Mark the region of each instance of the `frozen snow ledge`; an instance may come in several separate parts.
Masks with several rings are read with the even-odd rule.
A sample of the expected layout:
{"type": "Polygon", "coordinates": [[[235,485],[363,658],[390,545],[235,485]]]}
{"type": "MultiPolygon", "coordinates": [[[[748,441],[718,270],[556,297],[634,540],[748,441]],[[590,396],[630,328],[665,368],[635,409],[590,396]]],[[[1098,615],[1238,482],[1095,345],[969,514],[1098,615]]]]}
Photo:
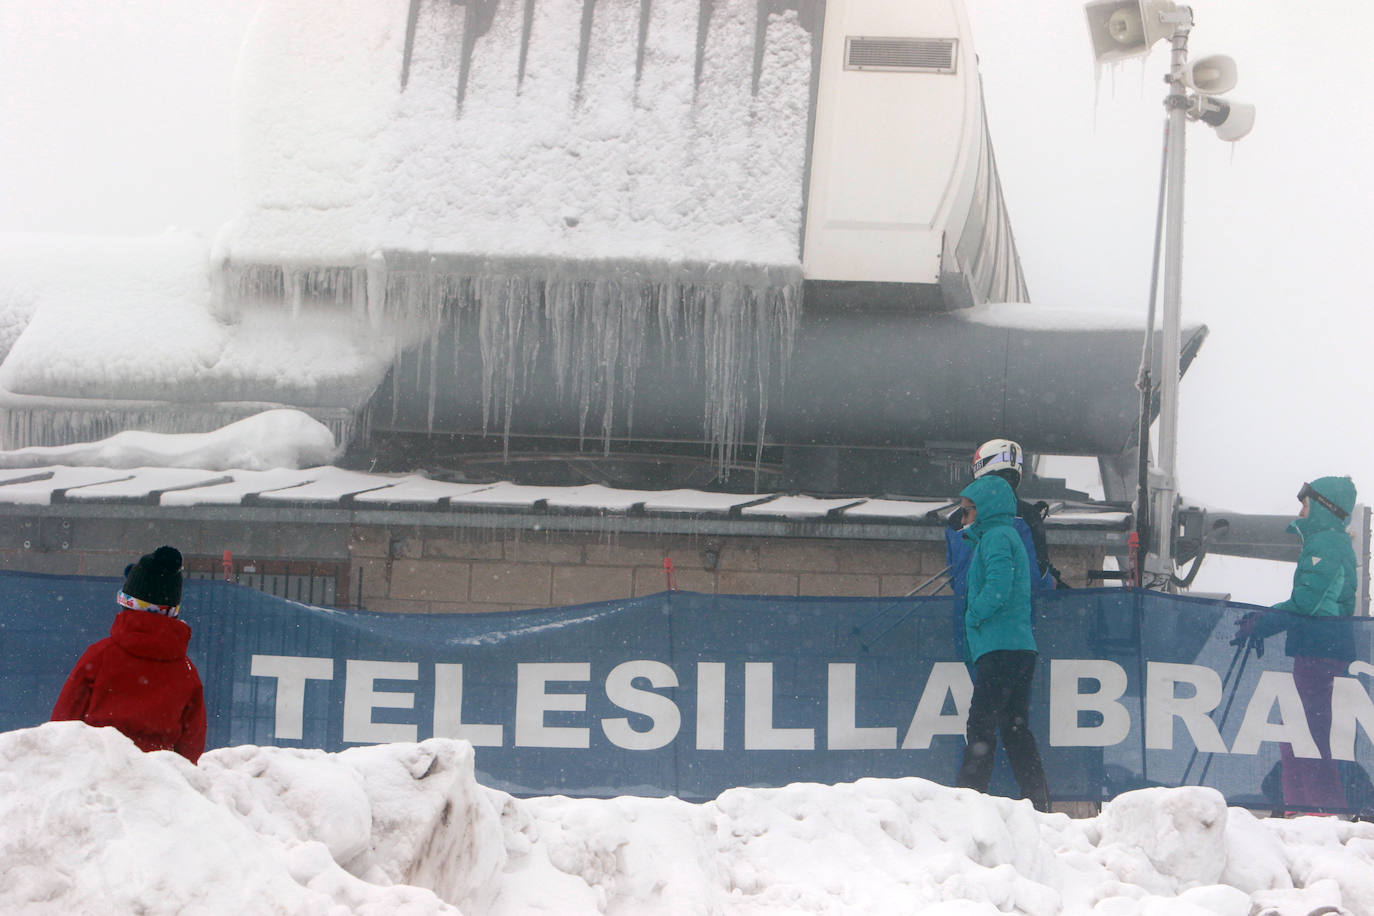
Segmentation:
{"type": "Polygon", "coordinates": [[[460,361],[446,374],[434,350],[446,327],[452,341],[475,340],[479,343],[482,431],[509,436],[517,404],[537,359],[547,362],[555,384],[537,396],[579,405],[579,436],[601,438],[606,449],[616,423],[632,425],[637,374],[650,349],[694,370],[704,383],[700,434],[724,467],[735,459],[741,440],[765,441],[769,389],[785,378],[802,307],[802,272],[798,263],[636,261],[616,258],[569,262],[547,257],[508,257],[380,251],[358,263],[332,265],[296,262],[224,264],[224,313],[233,321],[243,309],[276,310],[282,315],[332,309],[397,340],[420,340],[422,374],[396,372],[393,396],[429,405],[428,428],[433,431],[437,392],[461,386],[452,373],[463,368],[460,361]],[[744,429],[748,416],[756,418],[757,430],[744,429]]]}
{"type": "MultiPolygon", "coordinates": [[[[299,410],[275,409],[258,413],[210,432],[160,433],[127,430],[95,442],[51,447],[32,447],[0,452],[0,468],[28,468],[55,465],[118,468],[194,468],[208,470],[265,470],[275,468],[297,469],[331,464],[340,454],[340,441],[327,425],[299,410]]],[[[183,419],[198,421],[212,421],[214,413],[199,409],[183,419]]],[[[49,411],[50,416],[66,416],[59,411],[49,411]]]]}
{"type": "Polygon", "coordinates": [[[231,319],[216,311],[207,242],[190,234],[172,232],[132,239],[14,235],[0,236],[0,381],[0,447],[53,446],[100,439],[129,428],[168,433],[206,432],[267,409],[285,406],[306,410],[330,425],[338,441],[347,441],[402,342],[333,309],[315,308],[292,311],[246,303],[231,319]]]}
{"type": "Polygon", "coordinates": [[[12,451],[66,448],[79,449],[126,432],[168,437],[207,434],[271,410],[290,410],[321,424],[335,442],[346,446],[360,426],[365,406],[332,408],[317,407],[300,410],[271,402],[190,402],[102,400],[15,395],[0,388],[0,447],[12,451]]]}
{"type": "Polygon", "coordinates": [[[1021,913],[1033,916],[1363,913],[1374,912],[1374,825],[1317,818],[1262,822],[1207,788],[1149,789],[1121,795],[1092,820],[1037,814],[1026,802],[986,796],[914,778],[728,791],[712,802],[695,806],[673,798],[516,798],[478,784],[471,745],[450,739],[350,749],[340,753],[246,746],[210,751],[196,768],[171,752],[144,754],[116,732],[71,722],[0,733],[0,818],[7,827],[0,869],[0,910],[7,912],[324,912],[509,914],[696,913],[1021,913]]]}

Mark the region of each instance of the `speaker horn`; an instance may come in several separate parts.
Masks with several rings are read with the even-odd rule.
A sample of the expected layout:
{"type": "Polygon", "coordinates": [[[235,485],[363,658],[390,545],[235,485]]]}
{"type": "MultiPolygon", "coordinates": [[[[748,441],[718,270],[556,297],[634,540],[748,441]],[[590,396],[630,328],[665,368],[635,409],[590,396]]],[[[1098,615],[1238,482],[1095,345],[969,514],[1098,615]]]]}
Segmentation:
{"type": "Polygon", "coordinates": [[[1234,60],[1226,55],[1211,55],[1196,59],[1188,64],[1183,75],[1183,82],[1189,88],[1206,95],[1220,95],[1233,89],[1237,82],[1237,68],[1234,60]]]}
{"type": "Polygon", "coordinates": [[[1084,5],[1095,59],[1099,64],[1145,55],[1156,41],[1172,36],[1175,26],[1162,20],[1162,14],[1175,12],[1178,8],[1172,0],[1093,0],[1084,5]]]}
{"type": "Polygon", "coordinates": [[[1199,117],[1203,122],[1213,127],[1218,137],[1223,141],[1234,142],[1246,136],[1253,128],[1256,113],[1254,104],[1235,101],[1228,101],[1207,97],[1199,117]]]}

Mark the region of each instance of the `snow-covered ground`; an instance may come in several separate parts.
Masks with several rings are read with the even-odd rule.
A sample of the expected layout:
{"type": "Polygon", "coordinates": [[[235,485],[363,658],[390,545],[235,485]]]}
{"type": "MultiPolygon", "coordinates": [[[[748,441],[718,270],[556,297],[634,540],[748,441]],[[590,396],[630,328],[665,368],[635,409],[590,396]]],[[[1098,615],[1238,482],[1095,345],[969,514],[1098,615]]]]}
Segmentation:
{"type": "Polygon", "coordinates": [[[195,767],[171,752],[142,753],[118,732],[66,721],[0,734],[0,909],[4,913],[222,913],[507,914],[906,913],[945,916],[1096,914],[1119,916],[1297,916],[1374,913],[1374,825],[1327,818],[1258,819],[1205,788],[1149,789],[1118,796],[1095,819],[1037,814],[1028,802],[985,796],[915,778],[729,791],[707,804],[632,797],[609,799],[515,798],[475,782],[472,746],[450,739],[350,749],[341,753],[246,746],[211,751],[195,767]]]}

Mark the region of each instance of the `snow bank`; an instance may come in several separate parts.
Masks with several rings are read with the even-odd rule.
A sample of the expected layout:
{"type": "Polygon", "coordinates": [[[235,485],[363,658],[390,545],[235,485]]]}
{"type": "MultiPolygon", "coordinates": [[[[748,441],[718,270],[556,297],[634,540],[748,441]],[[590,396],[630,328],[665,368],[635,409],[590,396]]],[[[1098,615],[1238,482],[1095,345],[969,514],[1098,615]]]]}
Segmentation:
{"type": "Polygon", "coordinates": [[[327,465],[337,458],[341,450],[328,427],[299,410],[277,409],[262,412],[209,433],[166,434],[136,431],[125,431],[98,442],[46,447],[32,447],[0,452],[0,468],[46,467],[54,465],[117,468],[196,468],[206,470],[300,468],[327,465]]]}
{"type": "Polygon", "coordinates": [[[1092,820],[1037,814],[1027,803],[956,790],[916,778],[731,791],[702,806],[671,799],[515,798],[476,783],[472,746],[448,739],[352,749],[341,753],[245,746],[211,751],[196,768],[170,752],[143,754],[116,732],[70,722],[0,734],[0,911],[285,912],[528,914],[532,913],[921,913],[929,916],[1101,914],[1124,916],[1247,916],[1251,914],[1374,913],[1374,826],[1319,818],[1264,822],[1225,804],[1210,788],[1155,789],[1121,795],[1092,820]]]}

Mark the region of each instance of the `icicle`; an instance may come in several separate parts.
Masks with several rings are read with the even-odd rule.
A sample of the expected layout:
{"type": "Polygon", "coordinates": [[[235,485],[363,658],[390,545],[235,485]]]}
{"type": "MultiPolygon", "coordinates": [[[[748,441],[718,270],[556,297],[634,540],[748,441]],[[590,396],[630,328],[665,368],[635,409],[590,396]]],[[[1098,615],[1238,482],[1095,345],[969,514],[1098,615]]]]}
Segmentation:
{"type": "Polygon", "coordinates": [[[351,310],[354,321],[360,324],[367,320],[368,311],[367,298],[367,273],[365,268],[356,267],[351,270],[351,310]]]}
{"type": "Polygon", "coordinates": [[[367,316],[374,330],[381,328],[385,305],[387,285],[387,271],[384,255],[379,251],[374,251],[368,255],[366,262],[366,304],[367,316]]]}
{"type": "Polygon", "coordinates": [[[434,430],[446,379],[435,341],[451,332],[455,372],[460,368],[461,325],[475,319],[480,367],[481,428],[484,435],[500,432],[506,457],[517,410],[542,365],[553,369],[553,397],[575,409],[580,450],[597,437],[604,455],[621,428],[633,434],[634,396],[652,329],[666,371],[679,371],[704,388],[701,434],[721,475],[727,475],[747,438],[755,439],[754,466],[761,462],[770,394],[778,377],[786,378],[800,307],[800,272],[790,267],[587,264],[536,261],[495,266],[475,260],[454,264],[429,257],[375,252],[353,266],[237,265],[228,267],[223,282],[231,300],[276,304],[297,314],[307,306],[330,305],[393,341],[397,371],[404,365],[404,383],[393,375],[392,414],[400,417],[402,385],[422,393],[427,429],[434,430]],[[751,409],[757,413],[757,429],[744,428],[751,409]]]}

